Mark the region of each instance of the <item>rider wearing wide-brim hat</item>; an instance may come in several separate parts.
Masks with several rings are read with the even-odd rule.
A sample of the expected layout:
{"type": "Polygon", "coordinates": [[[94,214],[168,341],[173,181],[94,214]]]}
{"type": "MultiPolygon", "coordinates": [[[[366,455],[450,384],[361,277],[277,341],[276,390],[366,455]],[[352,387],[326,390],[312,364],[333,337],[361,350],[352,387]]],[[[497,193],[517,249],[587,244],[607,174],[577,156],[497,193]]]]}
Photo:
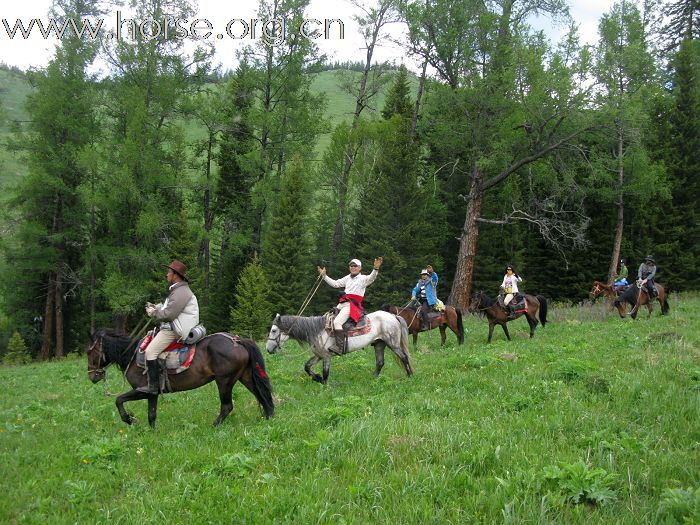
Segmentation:
{"type": "Polygon", "coordinates": [[[168,295],[164,301],[156,305],[147,302],[145,309],[147,315],[161,322],[160,329],[145,349],[148,373],[148,386],[138,388],[137,390],[148,393],[155,394],[159,393],[159,385],[160,367],[157,362],[158,357],[174,340],[186,338],[189,333],[199,322],[199,310],[197,298],[191,290],[186,276],[187,268],[185,264],[178,260],[174,260],[168,265],[163,265],[168,269],[166,277],[169,284],[168,295]]]}
{"type": "Polygon", "coordinates": [[[659,294],[655,286],[654,279],[657,272],[657,269],[653,255],[647,255],[644,261],[640,266],[638,270],[638,279],[641,280],[641,286],[646,286],[646,289],[650,297],[655,297],[659,294]]]}

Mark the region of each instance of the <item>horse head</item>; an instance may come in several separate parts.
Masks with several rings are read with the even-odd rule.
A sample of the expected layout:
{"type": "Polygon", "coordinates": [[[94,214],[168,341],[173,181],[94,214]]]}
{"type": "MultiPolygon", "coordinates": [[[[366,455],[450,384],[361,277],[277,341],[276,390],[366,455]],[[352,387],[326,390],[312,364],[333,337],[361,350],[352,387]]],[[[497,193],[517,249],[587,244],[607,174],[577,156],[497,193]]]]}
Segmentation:
{"type": "Polygon", "coordinates": [[[105,368],[109,362],[107,357],[103,349],[103,335],[101,332],[97,332],[91,335],[91,343],[87,350],[88,364],[88,374],[90,379],[94,384],[105,378],[105,368]]]}
{"type": "Polygon", "coordinates": [[[592,301],[593,300],[603,293],[603,291],[598,281],[594,281],[594,283],[590,291],[589,292],[589,297],[592,301]]]}
{"type": "Polygon", "coordinates": [[[271,354],[276,353],[279,348],[286,342],[289,337],[279,326],[281,318],[279,312],[275,317],[270,331],[268,335],[266,346],[266,350],[271,354]]]}
{"type": "Polygon", "coordinates": [[[477,291],[472,294],[469,305],[468,311],[472,314],[476,313],[480,308],[483,296],[483,291],[477,291]]]}

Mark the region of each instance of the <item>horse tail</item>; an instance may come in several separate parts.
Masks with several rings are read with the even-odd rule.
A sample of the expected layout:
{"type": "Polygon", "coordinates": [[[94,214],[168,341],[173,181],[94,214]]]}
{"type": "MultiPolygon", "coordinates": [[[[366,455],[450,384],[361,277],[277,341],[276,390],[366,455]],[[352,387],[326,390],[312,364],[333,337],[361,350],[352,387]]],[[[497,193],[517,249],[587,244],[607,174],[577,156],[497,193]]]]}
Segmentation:
{"type": "Polygon", "coordinates": [[[542,327],[544,327],[547,321],[548,304],[546,298],[538,294],[536,297],[540,304],[539,317],[542,327]]]}
{"type": "Polygon", "coordinates": [[[411,357],[409,347],[409,334],[408,327],[407,323],[403,317],[396,315],[400,325],[401,334],[400,341],[401,347],[406,357],[406,362],[404,363],[404,367],[409,375],[412,373],[411,361],[411,357]]]}
{"type": "Polygon", "coordinates": [[[464,334],[463,319],[461,310],[459,308],[455,308],[455,309],[457,316],[458,337],[458,341],[460,345],[464,344],[464,334]]]}
{"type": "Polygon", "coordinates": [[[252,391],[262,408],[266,419],[273,415],[274,411],[274,404],[272,396],[272,387],[265,369],[265,365],[263,356],[255,342],[250,339],[241,339],[240,344],[245,347],[249,355],[249,366],[251,370],[253,381],[253,387],[252,391]]]}

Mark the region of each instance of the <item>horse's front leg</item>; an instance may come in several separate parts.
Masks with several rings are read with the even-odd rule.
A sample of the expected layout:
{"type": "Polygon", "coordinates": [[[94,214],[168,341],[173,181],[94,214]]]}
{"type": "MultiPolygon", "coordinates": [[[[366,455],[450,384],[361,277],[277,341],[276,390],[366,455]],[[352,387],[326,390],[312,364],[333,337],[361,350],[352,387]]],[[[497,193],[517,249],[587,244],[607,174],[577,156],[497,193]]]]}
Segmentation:
{"type": "Polygon", "coordinates": [[[308,375],[312,378],[312,380],[323,384],[323,379],[317,374],[312,370],[313,365],[315,365],[320,359],[318,356],[314,355],[304,364],[304,369],[308,375]]]}
{"type": "Polygon", "coordinates": [[[384,351],[386,344],[382,341],[378,341],[374,343],[376,364],[374,376],[378,377],[384,365],[384,351]]]}
{"type": "Polygon", "coordinates": [[[650,301],[651,302],[647,303],[648,314],[648,318],[651,318],[652,313],[653,309],[653,303],[650,301]]]}
{"type": "Polygon", "coordinates": [[[121,418],[126,424],[131,425],[134,421],[134,416],[130,413],[125,410],[124,406],[124,402],[138,400],[147,398],[150,395],[145,393],[137,391],[135,389],[118,396],[116,400],[116,404],[121,418]]]}
{"type": "Polygon", "coordinates": [[[509,332],[507,326],[507,322],[505,322],[501,325],[506,336],[508,341],[511,341],[511,336],[510,338],[509,332]]]}
{"type": "Polygon", "coordinates": [[[446,341],[446,328],[444,324],[439,326],[440,333],[441,339],[441,346],[444,346],[446,341]]]}
{"type": "Polygon", "coordinates": [[[490,343],[492,339],[494,328],[494,323],[490,322],[489,323],[489,331],[488,338],[487,342],[490,343]]]}
{"type": "Polygon", "coordinates": [[[323,375],[322,382],[325,386],[326,385],[328,380],[330,368],[331,358],[332,357],[328,356],[323,358],[323,375]]]}
{"type": "Polygon", "coordinates": [[[417,346],[418,332],[416,331],[417,332],[413,332],[412,337],[413,335],[413,345],[414,351],[417,351],[417,346]]]}
{"type": "Polygon", "coordinates": [[[150,427],[155,430],[156,425],[157,409],[159,395],[149,395],[148,400],[148,419],[150,427]]]}

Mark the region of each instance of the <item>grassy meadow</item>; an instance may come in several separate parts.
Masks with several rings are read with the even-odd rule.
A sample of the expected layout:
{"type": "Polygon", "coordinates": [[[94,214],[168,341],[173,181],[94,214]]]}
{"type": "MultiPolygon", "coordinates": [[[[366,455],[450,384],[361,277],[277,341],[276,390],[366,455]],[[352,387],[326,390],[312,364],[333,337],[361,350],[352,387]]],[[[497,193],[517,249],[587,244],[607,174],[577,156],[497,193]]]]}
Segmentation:
{"type": "Polygon", "coordinates": [[[239,383],[234,390],[235,409],[219,429],[210,425],[218,413],[218,397],[213,383],[195,391],[161,396],[157,431],[148,428],[145,401],[129,405],[139,421],[131,428],[120,421],[112,396],[127,388],[117,368],[109,368],[107,385],[90,383],[84,353],[56,362],[0,368],[0,452],[0,485],[4,496],[0,511],[0,523],[390,523],[395,524],[502,523],[697,523],[700,518],[700,319],[700,295],[671,296],[671,315],[620,320],[601,304],[570,308],[553,305],[549,324],[529,340],[524,319],[510,323],[513,341],[508,342],[498,327],[492,344],[486,345],[487,323],[477,317],[465,316],[465,345],[460,347],[450,332],[447,345],[440,348],[438,331],[420,337],[418,350],[412,353],[415,375],[409,379],[390,357],[380,378],[373,378],[374,354],[371,348],[333,360],[328,386],[313,383],[302,370],[309,353],[292,342],[266,360],[278,408],[274,418],[264,421],[252,395],[239,383]]]}

